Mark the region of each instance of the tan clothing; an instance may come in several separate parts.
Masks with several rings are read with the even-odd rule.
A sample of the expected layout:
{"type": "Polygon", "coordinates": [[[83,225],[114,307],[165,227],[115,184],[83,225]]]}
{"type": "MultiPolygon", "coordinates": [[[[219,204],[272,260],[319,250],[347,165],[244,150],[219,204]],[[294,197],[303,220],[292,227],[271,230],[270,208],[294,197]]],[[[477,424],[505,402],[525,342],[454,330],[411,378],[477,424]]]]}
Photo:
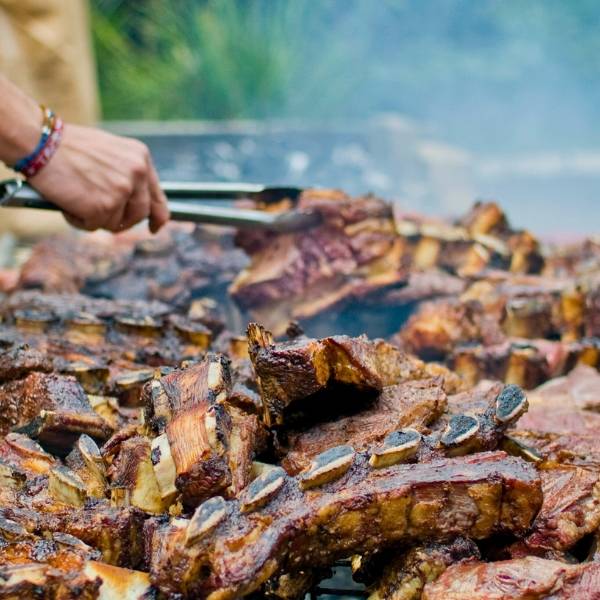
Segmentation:
{"type": "MultiPolygon", "coordinates": [[[[65,121],[83,124],[95,124],[99,115],[99,107],[95,66],[92,51],[89,18],[89,8],[86,0],[0,0],[0,72],[39,102],[52,107],[65,121]]],[[[28,219],[23,219],[23,211],[9,211],[4,209],[0,216],[0,232],[7,229],[23,233],[36,234],[64,227],[64,221],[60,215],[40,213],[38,218],[32,218],[35,213],[28,213],[28,219]]],[[[0,163],[0,179],[11,176],[11,172],[0,163]]]]}
{"type": "Polygon", "coordinates": [[[94,124],[98,118],[98,98],[95,66],[92,51],[88,8],[86,0],[0,0],[0,71],[27,93],[38,101],[52,107],[67,121],[82,124],[94,124]]]}

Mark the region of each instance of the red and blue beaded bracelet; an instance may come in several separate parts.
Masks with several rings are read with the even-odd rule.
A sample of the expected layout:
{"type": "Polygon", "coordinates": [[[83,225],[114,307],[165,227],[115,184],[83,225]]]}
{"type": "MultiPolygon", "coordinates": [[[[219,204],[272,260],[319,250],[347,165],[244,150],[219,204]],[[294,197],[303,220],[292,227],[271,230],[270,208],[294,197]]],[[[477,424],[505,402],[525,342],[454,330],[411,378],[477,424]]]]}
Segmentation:
{"type": "Polygon", "coordinates": [[[41,106],[44,117],[42,127],[42,131],[39,142],[33,152],[16,163],[13,168],[17,171],[23,174],[26,178],[30,178],[37,174],[50,160],[56,151],[62,138],[63,130],[64,126],[62,121],[51,109],[41,106]]]}

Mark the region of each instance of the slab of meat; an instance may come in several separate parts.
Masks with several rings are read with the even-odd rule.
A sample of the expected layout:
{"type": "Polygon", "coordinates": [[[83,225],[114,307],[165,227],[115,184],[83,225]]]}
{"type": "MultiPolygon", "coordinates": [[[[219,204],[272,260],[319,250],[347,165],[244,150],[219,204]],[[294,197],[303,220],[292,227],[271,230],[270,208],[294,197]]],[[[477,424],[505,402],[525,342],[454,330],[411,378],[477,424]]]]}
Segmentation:
{"type": "Polygon", "coordinates": [[[600,563],[587,563],[571,565],[562,562],[534,557],[490,563],[460,564],[449,567],[438,580],[425,586],[422,596],[423,600],[569,600],[581,599],[592,600],[600,598],[600,563]]]}
{"type": "Polygon", "coordinates": [[[416,314],[412,315],[397,337],[401,346],[423,358],[432,359],[443,359],[454,350],[457,345],[469,343],[480,343],[486,346],[501,343],[504,339],[504,335],[500,327],[497,314],[490,314],[480,302],[473,301],[447,300],[449,301],[425,303],[421,306],[416,314]]]}
{"type": "Polygon", "coordinates": [[[33,371],[44,372],[50,372],[52,369],[52,364],[45,354],[24,344],[16,344],[8,343],[4,348],[0,346],[0,384],[17,379],[21,379],[33,371]]]}
{"type": "Polygon", "coordinates": [[[95,297],[128,300],[159,300],[181,309],[187,309],[193,297],[204,291],[223,295],[223,289],[247,264],[247,259],[242,251],[234,247],[232,233],[221,230],[216,234],[207,229],[171,224],[155,237],[133,233],[110,236],[97,233],[78,237],[55,237],[44,240],[35,246],[31,256],[22,269],[18,285],[19,289],[35,289],[50,293],[67,293],[82,292],[95,297]]]}
{"type": "Polygon", "coordinates": [[[382,572],[377,578],[377,582],[370,586],[371,593],[369,600],[419,600],[424,587],[427,583],[435,581],[449,566],[466,561],[479,559],[480,555],[477,545],[469,539],[459,537],[449,543],[432,543],[416,547],[404,552],[399,552],[392,558],[386,562],[382,572]]]}
{"type": "Polygon", "coordinates": [[[403,280],[402,257],[402,242],[396,231],[391,206],[376,198],[369,196],[353,199],[340,192],[311,190],[304,193],[299,200],[299,209],[316,210],[322,215],[323,221],[320,226],[304,232],[278,235],[240,235],[237,240],[251,255],[251,265],[240,273],[230,288],[230,292],[239,305],[250,310],[254,318],[263,323],[278,335],[284,332],[289,321],[306,319],[353,297],[360,297],[403,280]]]}
{"type": "Polygon", "coordinates": [[[0,386],[0,404],[2,408],[0,420],[0,430],[5,436],[11,428],[19,427],[30,436],[34,437],[50,447],[61,450],[68,449],[79,435],[86,433],[97,440],[105,440],[111,435],[112,431],[107,422],[94,412],[82,388],[74,378],[51,374],[33,372],[23,379],[10,382],[0,386]]]}
{"type": "Polygon", "coordinates": [[[575,277],[597,272],[598,267],[600,264],[600,245],[595,238],[585,238],[571,243],[566,243],[559,240],[549,247],[546,258],[543,273],[551,276],[566,277],[575,277]]]}
{"type": "MultiPolygon", "coordinates": [[[[367,411],[336,421],[317,425],[303,434],[291,434],[291,449],[281,463],[289,472],[294,473],[308,466],[318,453],[337,444],[350,444],[356,449],[368,449],[372,450],[371,465],[378,467],[409,461],[428,461],[445,456],[455,456],[496,449],[503,438],[505,431],[515,423],[527,409],[527,400],[523,392],[515,386],[493,386],[490,393],[486,394],[481,402],[477,397],[477,404],[462,402],[467,411],[440,416],[440,399],[445,399],[438,381],[437,390],[430,386],[436,382],[424,380],[410,382],[394,387],[394,391],[409,395],[397,397],[396,414],[388,404],[387,421],[382,422],[377,411],[367,411]],[[394,420],[409,420],[408,425],[399,428],[392,425],[394,420]],[[428,388],[430,393],[429,398],[422,392],[428,388]],[[425,426],[426,422],[430,423],[432,433],[425,426]]],[[[380,398],[389,402],[388,393],[386,388],[380,398]]]]}
{"type": "Polygon", "coordinates": [[[137,299],[125,300],[111,300],[100,298],[94,298],[80,294],[62,293],[46,294],[33,290],[13,293],[1,304],[3,316],[12,317],[17,310],[26,314],[30,312],[50,317],[45,322],[52,324],[55,320],[66,321],[78,314],[88,314],[96,317],[109,319],[119,317],[146,318],[157,318],[167,315],[170,311],[169,305],[156,301],[146,301],[137,299]]]}
{"type": "Polygon", "coordinates": [[[585,344],[580,342],[568,343],[545,340],[508,340],[503,343],[489,346],[479,345],[456,346],[449,358],[448,365],[469,385],[474,385],[482,379],[494,379],[516,384],[526,389],[534,388],[551,378],[561,375],[574,367],[576,363],[584,358],[588,350],[595,350],[596,343],[585,344]]]}
{"type": "Polygon", "coordinates": [[[146,421],[157,436],[152,441],[152,462],[165,501],[173,500],[177,493],[181,494],[184,505],[194,507],[202,500],[219,493],[235,494],[248,483],[254,454],[260,446],[264,434],[257,415],[247,413],[229,402],[231,391],[231,373],[228,359],[222,355],[210,354],[200,363],[150,382],[145,389],[146,421]]]}
{"type": "Polygon", "coordinates": [[[397,215],[397,230],[406,239],[405,260],[414,269],[429,269],[436,266],[464,277],[475,276],[491,268],[501,269],[516,273],[538,273],[544,265],[537,240],[528,231],[516,231],[511,228],[505,215],[497,204],[477,202],[463,218],[453,223],[414,215],[397,215]]]}
{"type": "Polygon", "coordinates": [[[52,293],[71,293],[78,292],[83,286],[87,276],[109,265],[120,263],[124,265],[126,258],[127,250],[106,238],[102,241],[91,242],[79,241],[73,238],[58,236],[53,236],[39,242],[34,248],[30,257],[22,267],[18,285],[22,289],[38,289],[52,293]]]}
{"type": "Polygon", "coordinates": [[[541,509],[534,522],[531,531],[522,542],[518,542],[509,549],[510,555],[515,557],[527,555],[549,556],[569,550],[586,535],[592,533],[600,527],[600,471],[586,469],[568,465],[549,465],[542,466],[539,471],[541,479],[544,499],[541,509]]]}
{"type": "Polygon", "coordinates": [[[106,500],[80,508],[53,500],[42,494],[37,500],[19,494],[11,505],[3,505],[0,509],[0,516],[24,527],[28,532],[43,535],[62,533],[68,534],[77,538],[101,553],[103,561],[112,565],[135,568],[141,565],[143,554],[142,528],[145,517],[140,510],[132,508],[112,508],[106,500]]]}
{"type": "Polygon", "coordinates": [[[166,366],[177,366],[184,360],[201,358],[212,342],[214,332],[205,324],[204,319],[216,331],[220,325],[207,313],[197,312],[193,320],[179,315],[166,315],[167,307],[158,303],[113,301],[85,299],[81,296],[58,295],[51,297],[33,293],[23,293],[0,305],[0,312],[4,313],[5,322],[0,339],[4,347],[0,356],[0,379],[25,374],[30,370],[53,371],[76,376],[89,394],[118,397],[125,405],[138,405],[142,385],[154,376],[153,369],[166,366]]]}
{"type": "Polygon", "coordinates": [[[269,472],[237,500],[226,502],[215,498],[200,506],[190,521],[179,520],[158,527],[152,539],[150,570],[153,582],[165,593],[181,593],[185,597],[220,599],[237,598],[254,591],[279,570],[286,572],[300,570],[304,567],[327,566],[340,557],[384,548],[394,543],[419,541],[425,538],[442,540],[462,534],[479,540],[496,532],[525,533],[542,503],[539,477],[531,465],[501,453],[481,453],[473,456],[379,469],[369,468],[368,456],[338,453],[319,466],[320,479],[290,478],[282,469],[269,472]]]}
{"type": "Polygon", "coordinates": [[[154,594],[147,573],[117,567],[99,562],[82,550],[85,545],[72,536],[57,534],[52,540],[31,538],[8,542],[0,551],[0,598],[34,598],[70,600],[94,600],[101,598],[108,600],[141,600],[154,594]]]}
{"type": "Polygon", "coordinates": [[[328,422],[317,424],[303,431],[287,431],[287,449],[282,465],[288,473],[295,474],[306,468],[314,457],[329,448],[343,444],[349,444],[357,450],[365,450],[384,440],[387,435],[396,430],[408,427],[420,429],[439,418],[446,408],[446,396],[440,379],[422,379],[424,380],[409,381],[391,386],[385,387],[371,406],[353,415],[342,417],[328,422]]]}
{"type": "MultiPolygon", "coordinates": [[[[461,223],[453,224],[405,215],[393,217],[391,208],[382,201],[369,196],[352,199],[339,191],[309,190],[300,197],[299,208],[319,211],[323,217],[323,225],[306,232],[273,236],[252,232],[238,235],[238,241],[251,257],[251,264],[235,279],[230,291],[239,304],[250,311],[254,319],[263,323],[278,335],[284,332],[288,320],[307,319],[338,306],[341,302],[356,298],[372,303],[406,302],[448,295],[448,290],[426,283],[416,283],[414,273],[434,268],[464,276],[476,275],[490,266],[507,269],[515,273],[538,272],[543,264],[537,242],[529,233],[512,231],[499,208],[493,204],[477,205],[461,223]],[[500,229],[490,224],[503,223],[500,229]],[[407,280],[409,289],[403,292],[407,280]]],[[[460,289],[460,283],[453,283],[454,289],[460,289]]]]}
{"type": "Polygon", "coordinates": [[[600,376],[595,369],[585,365],[580,365],[567,376],[554,379],[538,387],[529,394],[530,409],[519,423],[517,437],[522,433],[531,438],[532,444],[546,454],[561,455],[566,458],[569,453],[575,462],[581,462],[578,456],[582,458],[584,463],[586,454],[593,461],[596,451],[590,437],[594,438],[600,426],[598,391],[600,376]]]}
{"type": "Polygon", "coordinates": [[[410,318],[397,337],[405,347],[420,356],[440,358],[449,355],[457,345],[481,344],[487,346],[500,344],[506,339],[561,339],[566,342],[577,340],[583,336],[586,318],[586,291],[573,280],[560,280],[531,276],[509,276],[504,272],[477,281],[459,295],[452,298],[422,304],[410,318]]]}
{"type": "Polygon", "coordinates": [[[255,324],[249,324],[248,335],[250,355],[258,380],[264,407],[264,421],[269,426],[283,423],[284,413],[291,405],[338,386],[343,386],[372,398],[386,386],[392,385],[406,379],[414,379],[427,375],[423,363],[382,340],[370,340],[364,336],[353,338],[337,336],[320,339],[300,337],[288,342],[275,343],[270,332],[255,324]]]}
{"type": "Polygon", "coordinates": [[[539,405],[536,405],[525,415],[519,424],[519,430],[523,430],[536,433],[547,434],[547,433],[559,435],[575,435],[592,436],[596,435],[600,427],[600,415],[593,412],[580,410],[571,408],[561,408],[554,411],[539,405]]]}
{"type": "Polygon", "coordinates": [[[600,388],[600,375],[596,369],[585,364],[578,364],[568,375],[552,379],[531,392],[528,396],[531,407],[540,406],[552,409],[561,407],[592,411],[600,413],[600,396],[598,392],[600,388]]]}
{"type": "MultiPolygon", "coordinates": [[[[579,439],[578,445],[583,444],[582,450],[585,446],[585,437],[594,436],[600,426],[600,416],[597,411],[598,407],[597,388],[600,378],[596,370],[581,364],[569,376],[554,379],[532,391],[529,395],[530,407],[528,412],[518,424],[519,431],[528,432],[528,435],[542,436],[546,434],[554,434],[550,437],[543,438],[548,442],[559,436],[565,436],[563,447],[568,448],[567,437],[574,436],[579,439]]],[[[555,445],[554,451],[560,451],[559,447],[555,445]]],[[[577,454],[576,446],[572,451],[577,454]]],[[[552,452],[550,447],[545,451],[552,452]]],[[[540,444],[545,445],[543,439],[540,444]]]]}
{"type": "Polygon", "coordinates": [[[392,287],[388,290],[383,290],[379,293],[365,298],[362,302],[378,306],[385,305],[397,307],[413,304],[430,300],[448,297],[456,297],[463,293],[468,286],[468,282],[464,279],[442,270],[434,269],[430,269],[423,271],[410,271],[404,284],[392,287]]]}

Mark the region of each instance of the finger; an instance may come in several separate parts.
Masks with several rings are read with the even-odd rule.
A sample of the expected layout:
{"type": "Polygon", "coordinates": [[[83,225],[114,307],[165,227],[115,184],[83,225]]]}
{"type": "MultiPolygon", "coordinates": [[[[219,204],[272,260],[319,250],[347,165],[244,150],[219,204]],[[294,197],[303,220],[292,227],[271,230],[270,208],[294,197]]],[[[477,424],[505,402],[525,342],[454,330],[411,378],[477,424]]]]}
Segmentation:
{"type": "Polygon", "coordinates": [[[86,218],[74,215],[70,213],[63,211],[63,216],[66,221],[72,226],[79,229],[92,232],[97,230],[102,227],[102,223],[96,218],[86,218]]]}
{"type": "Polygon", "coordinates": [[[105,215],[103,224],[101,226],[102,228],[115,233],[123,230],[124,215],[129,199],[121,202],[109,213],[105,215]]]}
{"type": "Polygon", "coordinates": [[[72,226],[78,229],[89,231],[94,231],[98,229],[98,227],[94,225],[86,225],[86,222],[80,218],[67,213],[63,212],[63,216],[68,223],[72,226]]]}
{"type": "Polygon", "coordinates": [[[150,195],[150,191],[147,183],[137,187],[133,195],[128,202],[125,208],[122,221],[122,230],[128,229],[143,220],[147,219],[150,213],[150,206],[151,202],[150,195]]]}
{"type": "Polygon", "coordinates": [[[167,199],[161,188],[159,178],[151,159],[149,159],[149,168],[148,172],[151,204],[150,205],[149,228],[152,233],[156,233],[162,226],[168,222],[170,215],[167,199]]]}

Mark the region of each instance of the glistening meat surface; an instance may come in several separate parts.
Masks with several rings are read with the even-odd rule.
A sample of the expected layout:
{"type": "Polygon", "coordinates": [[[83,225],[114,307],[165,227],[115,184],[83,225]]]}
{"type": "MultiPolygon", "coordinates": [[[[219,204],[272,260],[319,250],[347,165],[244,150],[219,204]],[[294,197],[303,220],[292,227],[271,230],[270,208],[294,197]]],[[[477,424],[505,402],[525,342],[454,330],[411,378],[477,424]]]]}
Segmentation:
{"type": "Polygon", "coordinates": [[[256,590],[279,570],[287,571],[330,564],[339,558],[358,552],[365,552],[403,541],[414,542],[427,538],[444,539],[459,535],[480,539],[499,532],[525,533],[539,508],[542,500],[540,482],[534,468],[520,460],[496,451],[462,458],[439,460],[428,464],[402,465],[380,469],[371,468],[365,455],[354,456],[344,475],[329,483],[308,489],[306,478],[289,478],[283,471],[254,493],[254,497],[227,502],[210,501],[211,505],[199,507],[190,521],[178,520],[158,527],[152,539],[151,570],[153,583],[166,592],[179,593],[188,598],[233,599],[256,590]],[[262,501],[251,503],[262,495],[262,501]]]}

